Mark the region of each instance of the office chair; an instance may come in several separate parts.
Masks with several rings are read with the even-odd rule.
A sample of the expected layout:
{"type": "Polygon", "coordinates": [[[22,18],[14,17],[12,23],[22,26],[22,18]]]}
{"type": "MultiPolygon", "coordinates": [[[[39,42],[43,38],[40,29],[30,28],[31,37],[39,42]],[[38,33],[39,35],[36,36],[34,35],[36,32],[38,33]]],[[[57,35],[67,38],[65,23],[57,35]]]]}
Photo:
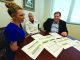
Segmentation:
{"type": "Polygon", "coordinates": [[[5,52],[6,52],[5,46],[4,33],[4,28],[0,28],[0,60],[6,60],[5,52]]]}

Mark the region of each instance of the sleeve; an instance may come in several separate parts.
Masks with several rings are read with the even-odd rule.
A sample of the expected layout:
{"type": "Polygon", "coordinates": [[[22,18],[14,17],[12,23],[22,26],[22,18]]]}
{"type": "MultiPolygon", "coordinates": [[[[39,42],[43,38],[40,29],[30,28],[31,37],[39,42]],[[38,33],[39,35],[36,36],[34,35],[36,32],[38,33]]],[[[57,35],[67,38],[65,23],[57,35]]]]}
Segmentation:
{"type": "Polygon", "coordinates": [[[68,33],[67,26],[66,25],[66,21],[64,25],[66,26],[64,26],[64,30],[68,33]]]}
{"type": "Polygon", "coordinates": [[[4,32],[6,42],[8,43],[6,44],[11,44],[9,43],[14,42],[18,40],[17,35],[15,30],[9,29],[4,32]]]}
{"type": "Polygon", "coordinates": [[[67,25],[66,27],[66,22],[64,21],[63,20],[61,24],[60,22],[60,26],[62,26],[60,28],[61,32],[59,33],[63,32],[67,32],[68,34],[67,25]]]}
{"type": "Polygon", "coordinates": [[[36,27],[38,31],[41,27],[40,21],[39,21],[35,19],[36,27]]]}

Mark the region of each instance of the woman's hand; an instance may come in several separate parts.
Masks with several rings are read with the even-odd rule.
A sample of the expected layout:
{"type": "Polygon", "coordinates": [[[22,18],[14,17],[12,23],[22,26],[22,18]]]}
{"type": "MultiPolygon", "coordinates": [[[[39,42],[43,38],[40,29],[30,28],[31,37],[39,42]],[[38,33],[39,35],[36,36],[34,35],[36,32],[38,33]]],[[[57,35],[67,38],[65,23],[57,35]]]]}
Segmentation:
{"type": "Polygon", "coordinates": [[[18,46],[16,40],[15,42],[11,42],[10,47],[13,52],[17,51],[19,47],[18,46]]]}

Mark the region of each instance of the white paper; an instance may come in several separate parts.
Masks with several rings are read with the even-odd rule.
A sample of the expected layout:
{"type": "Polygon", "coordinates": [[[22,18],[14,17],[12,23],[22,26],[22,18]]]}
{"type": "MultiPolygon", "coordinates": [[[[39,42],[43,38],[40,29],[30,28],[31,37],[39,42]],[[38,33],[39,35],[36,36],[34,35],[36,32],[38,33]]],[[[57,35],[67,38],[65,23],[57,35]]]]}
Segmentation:
{"type": "Polygon", "coordinates": [[[79,45],[80,43],[80,41],[76,40],[72,40],[74,41],[70,44],[73,44],[73,46],[79,45]]]}
{"type": "Polygon", "coordinates": [[[43,38],[38,41],[42,44],[43,44],[48,42],[54,40],[53,36],[49,35],[45,36],[43,36],[43,38]]]}
{"type": "Polygon", "coordinates": [[[44,48],[42,46],[39,42],[35,41],[34,41],[29,44],[23,47],[22,50],[31,57],[31,58],[36,59],[44,48]]]}
{"type": "Polygon", "coordinates": [[[36,40],[38,40],[44,37],[42,36],[44,35],[39,34],[36,34],[31,36],[32,37],[36,40]]]}
{"type": "Polygon", "coordinates": [[[70,47],[72,47],[72,43],[71,45],[72,40],[66,37],[64,37],[60,39],[56,39],[56,42],[61,45],[62,45],[64,49],[66,49],[70,47]]]}
{"type": "Polygon", "coordinates": [[[55,42],[54,41],[50,41],[52,42],[49,42],[44,45],[45,49],[49,51],[53,56],[57,58],[63,49],[63,47],[55,42]]]}
{"type": "Polygon", "coordinates": [[[80,41],[76,40],[75,40],[71,43],[73,46],[73,47],[80,51],[80,41]]]}
{"type": "Polygon", "coordinates": [[[54,37],[52,38],[58,39],[56,38],[61,38],[62,36],[57,33],[48,33],[54,37]]]}
{"type": "Polygon", "coordinates": [[[80,44],[76,46],[72,46],[75,48],[79,51],[80,51],[80,44]]]}
{"type": "Polygon", "coordinates": [[[56,32],[54,38],[53,35],[50,35],[44,36],[40,34],[36,34],[31,36],[35,39],[35,40],[30,43],[22,48],[23,51],[32,58],[35,59],[36,59],[44,48],[48,51],[55,57],[57,58],[63,49],[63,48],[66,49],[73,46],[75,48],[80,51],[80,41],[76,40],[72,40],[66,37],[61,37],[56,35],[56,32]],[[57,36],[57,37],[56,38],[56,36],[57,36]]]}

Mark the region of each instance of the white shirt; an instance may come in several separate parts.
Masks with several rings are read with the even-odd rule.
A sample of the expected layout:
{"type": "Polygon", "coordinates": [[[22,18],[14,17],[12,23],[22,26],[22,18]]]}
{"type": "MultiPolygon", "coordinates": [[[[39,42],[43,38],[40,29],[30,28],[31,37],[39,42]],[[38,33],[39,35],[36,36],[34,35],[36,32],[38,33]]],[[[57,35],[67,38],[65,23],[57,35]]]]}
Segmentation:
{"type": "Polygon", "coordinates": [[[39,32],[38,27],[38,21],[34,19],[34,23],[31,23],[28,19],[25,24],[26,24],[26,32],[30,34],[31,32],[33,34],[39,32]]]}

